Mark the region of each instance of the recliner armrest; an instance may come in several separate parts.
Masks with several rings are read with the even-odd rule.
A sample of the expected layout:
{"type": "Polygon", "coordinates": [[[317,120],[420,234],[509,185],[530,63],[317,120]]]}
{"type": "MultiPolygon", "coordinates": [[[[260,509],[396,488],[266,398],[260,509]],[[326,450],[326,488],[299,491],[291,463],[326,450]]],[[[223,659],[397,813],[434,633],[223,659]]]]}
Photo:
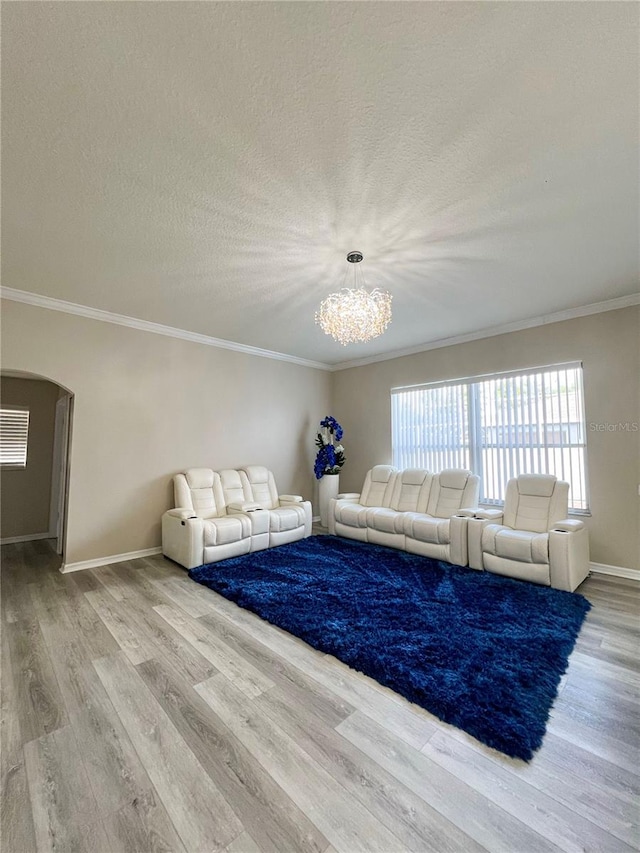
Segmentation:
{"type": "Polygon", "coordinates": [[[473,509],[459,509],[454,513],[454,517],[472,518],[476,517],[476,512],[479,510],[473,509]]]}
{"type": "Polygon", "coordinates": [[[475,508],[473,517],[477,519],[491,520],[492,521],[497,522],[502,520],[504,513],[502,510],[485,509],[481,508],[475,508]]]}
{"type": "Polygon", "coordinates": [[[336,500],[346,500],[354,502],[358,502],[360,497],[360,493],[341,493],[336,496],[336,500]]]}
{"type": "Polygon", "coordinates": [[[279,496],[280,503],[299,503],[303,502],[303,497],[299,495],[291,495],[285,494],[279,496]]]}
{"type": "Polygon", "coordinates": [[[473,516],[467,518],[468,534],[468,561],[469,567],[480,570],[484,570],[483,548],[482,541],[485,530],[492,527],[496,528],[500,526],[503,520],[504,513],[500,510],[484,509],[479,507],[473,509],[473,516]]]}
{"type": "Polygon", "coordinates": [[[167,511],[166,515],[177,518],[182,519],[196,518],[198,517],[194,511],[189,509],[181,508],[176,508],[167,511]]]}
{"type": "Polygon", "coordinates": [[[193,511],[179,508],[164,513],[162,517],[162,553],[189,570],[204,563],[204,519],[194,515],[193,511]]]}
{"type": "Polygon", "coordinates": [[[450,519],[450,532],[449,536],[450,542],[450,562],[456,565],[463,566],[468,566],[468,531],[469,515],[464,515],[465,509],[454,514],[450,519]]]}
{"type": "Polygon", "coordinates": [[[561,532],[573,533],[583,529],[585,525],[582,521],[570,519],[564,519],[554,524],[551,530],[561,532]]]}
{"type": "Polygon", "coordinates": [[[233,513],[241,513],[250,512],[263,509],[262,505],[256,502],[246,501],[248,502],[235,502],[228,505],[227,509],[233,513]]]}
{"type": "Polygon", "coordinates": [[[589,541],[587,527],[580,521],[567,519],[560,522],[549,531],[549,561],[551,586],[555,588],[573,592],[588,575],[590,570],[589,553],[589,541]],[[572,529],[563,529],[570,526],[572,529]]]}

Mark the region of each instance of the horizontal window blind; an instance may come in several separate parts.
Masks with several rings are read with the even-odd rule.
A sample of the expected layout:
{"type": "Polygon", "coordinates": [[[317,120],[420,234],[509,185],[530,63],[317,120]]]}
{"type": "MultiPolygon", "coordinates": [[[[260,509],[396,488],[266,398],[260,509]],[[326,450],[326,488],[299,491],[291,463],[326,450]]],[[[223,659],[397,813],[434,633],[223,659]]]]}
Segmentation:
{"type": "Polygon", "coordinates": [[[26,467],[28,442],[29,416],[29,410],[22,408],[0,408],[0,466],[26,467]]]}
{"type": "Polygon", "coordinates": [[[570,509],[579,512],[588,512],[586,459],[586,440],[581,364],[573,363],[523,371],[459,380],[449,385],[443,383],[392,390],[392,435],[394,464],[399,468],[422,467],[434,471],[447,467],[467,467],[482,476],[481,499],[484,504],[503,504],[507,480],[522,473],[550,473],[570,483],[570,509]]]}

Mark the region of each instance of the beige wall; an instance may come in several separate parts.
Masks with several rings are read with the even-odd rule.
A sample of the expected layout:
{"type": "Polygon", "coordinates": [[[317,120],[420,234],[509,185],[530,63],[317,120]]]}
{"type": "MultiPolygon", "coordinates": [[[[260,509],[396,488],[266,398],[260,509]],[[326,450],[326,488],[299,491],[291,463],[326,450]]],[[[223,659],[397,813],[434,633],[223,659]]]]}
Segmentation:
{"type": "MultiPolygon", "coordinates": [[[[359,491],[367,470],[374,464],[391,463],[390,390],[394,387],[576,360],[583,361],[586,419],[588,424],[640,423],[640,307],[632,307],[507,334],[341,371],[334,374],[333,413],[345,429],[344,442],[348,460],[342,473],[340,488],[345,491],[359,491]]],[[[594,431],[587,429],[587,447],[592,517],[588,521],[593,562],[640,569],[640,432],[594,431]]]]}
{"type": "Polygon", "coordinates": [[[2,539],[45,533],[49,533],[49,518],[50,510],[55,409],[59,390],[57,386],[49,382],[3,377],[0,383],[0,395],[3,405],[28,407],[30,414],[27,456],[27,466],[23,469],[2,469],[1,492],[0,535],[2,539]]]}
{"type": "Polygon", "coordinates": [[[328,372],[221,349],[3,300],[2,368],[43,375],[74,393],[66,563],[150,548],[160,545],[160,516],[172,504],[171,475],[192,466],[237,467],[246,464],[264,464],[273,469],[280,491],[312,497],[315,485],[313,475],[314,441],[317,423],[329,411],[331,376],[328,372]]]}
{"type": "MultiPolygon", "coordinates": [[[[623,309],[332,373],[211,347],[6,301],[3,306],[2,367],[45,376],[75,393],[66,562],[76,562],[160,545],[160,515],[171,503],[170,475],[191,466],[231,467],[262,462],[274,470],[281,491],[316,497],[312,471],[315,433],[319,419],[330,412],[344,425],[347,462],[341,476],[341,490],[359,490],[368,467],[391,460],[390,391],[392,387],[571,360],[583,361],[587,423],[640,422],[640,307],[623,309]]],[[[592,517],[589,521],[593,561],[640,569],[640,432],[587,432],[592,517]]]]}

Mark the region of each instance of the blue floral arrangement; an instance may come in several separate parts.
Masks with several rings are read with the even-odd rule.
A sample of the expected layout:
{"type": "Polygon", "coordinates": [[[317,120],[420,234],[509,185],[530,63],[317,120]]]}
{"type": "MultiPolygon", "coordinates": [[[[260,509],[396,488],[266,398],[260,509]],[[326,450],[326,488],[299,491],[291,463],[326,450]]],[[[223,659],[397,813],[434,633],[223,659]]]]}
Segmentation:
{"type": "Polygon", "coordinates": [[[316,444],[318,451],[314,466],[315,477],[319,480],[326,474],[338,474],[346,459],[341,441],[343,434],[343,429],[336,419],[327,415],[320,423],[321,431],[317,433],[316,444]]]}

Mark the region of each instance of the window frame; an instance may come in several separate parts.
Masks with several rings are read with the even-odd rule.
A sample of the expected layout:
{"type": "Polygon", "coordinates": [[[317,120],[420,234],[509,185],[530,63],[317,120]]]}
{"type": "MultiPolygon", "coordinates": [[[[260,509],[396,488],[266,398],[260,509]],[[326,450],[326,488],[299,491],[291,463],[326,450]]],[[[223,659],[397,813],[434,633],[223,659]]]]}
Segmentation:
{"type": "MultiPolygon", "coordinates": [[[[500,429],[514,429],[516,433],[525,436],[527,427],[550,426],[558,422],[551,420],[528,421],[524,419],[501,424],[490,424],[483,422],[481,407],[479,401],[481,384],[489,381],[513,378],[519,379],[534,375],[538,377],[545,373],[577,370],[578,389],[574,394],[579,409],[575,413],[580,440],[561,441],[557,444],[546,442],[537,446],[546,451],[554,447],[569,450],[577,448],[581,451],[580,464],[581,469],[571,485],[572,493],[578,483],[585,486],[581,501],[585,506],[569,507],[569,514],[573,516],[591,516],[588,468],[587,438],[588,434],[585,412],[584,389],[584,369],[581,361],[572,361],[458,378],[391,388],[391,437],[393,464],[402,468],[398,458],[403,449],[397,446],[397,432],[395,396],[408,392],[416,392],[466,386],[465,412],[463,428],[469,438],[454,446],[455,453],[467,452],[468,458],[468,467],[483,479],[483,452],[487,451],[486,430],[491,428],[496,430],[496,436],[500,429]]],[[[499,444],[497,437],[493,446],[504,452],[517,451],[528,446],[526,441],[499,444]]],[[[501,499],[483,497],[480,502],[484,507],[504,507],[504,493],[501,499]]],[[[560,426],[570,428],[573,421],[559,421],[560,426]]],[[[519,474],[530,473],[526,468],[521,469],[516,465],[519,474]]],[[[505,407],[502,411],[511,415],[515,408],[509,410],[505,407]]],[[[565,479],[570,479],[570,475],[564,470],[565,479]]],[[[526,408],[531,415],[530,403],[526,408]]]]}
{"type": "Polygon", "coordinates": [[[2,461],[2,449],[0,446],[0,470],[4,471],[11,470],[26,470],[28,462],[29,450],[29,440],[31,424],[31,411],[28,406],[9,404],[0,404],[0,444],[2,437],[2,421],[4,412],[22,412],[26,413],[26,431],[24,447],[24,464],[20,464],[13,461],[8,462],[2,461]]]}

